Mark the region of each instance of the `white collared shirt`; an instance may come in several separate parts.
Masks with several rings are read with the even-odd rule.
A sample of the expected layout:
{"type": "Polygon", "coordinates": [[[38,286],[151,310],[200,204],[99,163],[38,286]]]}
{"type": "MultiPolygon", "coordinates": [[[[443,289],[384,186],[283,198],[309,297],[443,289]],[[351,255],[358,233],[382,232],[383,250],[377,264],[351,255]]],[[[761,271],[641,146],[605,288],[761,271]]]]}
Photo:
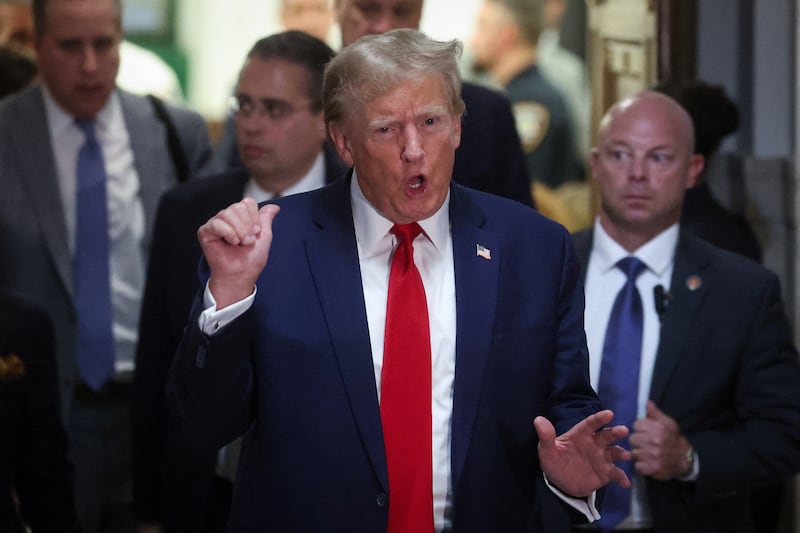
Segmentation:
{"type": "MultiPolygon", "coordinates": [[[[113,315],[112,324],[115,347],[115,371],[118,376],[129,377],[134,367],[135,346],[138,333],[139,315],[145,280],[145,256],[142,247],[145,231],[145,218],[139,177],[136,171],[134,157],[118,94],[113,92],[108,102],[95,117],[95,136],[102,149],[107,179],[107,190],[112,308],[113,315]]],[[[78,154],[85,141],[84,133],[75,125],[75,118],[61,108],[43,83],[42,90],[64,213],[69,249],[74,256],[77,213],[77,170],[78,154]]]]}
{"type": "MultiPolygon", "coordinates": [[[[634,255],[648,267],[637,277],[636,285],[641,297],[644,315],[643,335],[637,403],[637,418],[644,418],[660,336],[660,321],[655,307],[654,288],[660,284],[669,293],[679,230],[678,224],[674,224],[631,254],[611,238],[597,219],[594,224],[593,245],[587,269],[585,287],[586,296],[585,317],[585,327],[589,352],[590,379],[593,387],[597,390],[606,328],[616,296],[626,281],[626,276],[615,264],[626,256],[634,255]]],[[[642,476],[634,475],[631,515],[618,526],[625,528],[652,527],[652,521],[646,501],[645,486],[642,476]]]]}

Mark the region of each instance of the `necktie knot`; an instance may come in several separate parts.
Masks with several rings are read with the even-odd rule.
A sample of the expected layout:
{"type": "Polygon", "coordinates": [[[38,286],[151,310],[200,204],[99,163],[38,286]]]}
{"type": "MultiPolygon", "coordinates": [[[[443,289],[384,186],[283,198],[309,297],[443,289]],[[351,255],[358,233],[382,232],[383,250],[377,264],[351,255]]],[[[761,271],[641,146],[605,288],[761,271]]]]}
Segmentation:
{"type": "Polygon", "coordinates": [[[616,265],[626,276],[629,282],[634,282],[643,271],[645,270],[646,266],[641,260],[633,256],[629,256],[620,260],[616,265]]]}
{"type": "Polygon", "coordinates": [[[394,234],[397,237],[400,244],[410,244],[422,233],[422,229],[416,221],[412,223],[404,224],[396,224],[390,229],[390,233],[394,234]]]}
{"type": "Polygon", "coordinates": [[[76,126],[81,130],[85,137],[88,143],[96,143],[95,130],[95,120],[91,119],[76,119],[75,122],[76,126]]]}

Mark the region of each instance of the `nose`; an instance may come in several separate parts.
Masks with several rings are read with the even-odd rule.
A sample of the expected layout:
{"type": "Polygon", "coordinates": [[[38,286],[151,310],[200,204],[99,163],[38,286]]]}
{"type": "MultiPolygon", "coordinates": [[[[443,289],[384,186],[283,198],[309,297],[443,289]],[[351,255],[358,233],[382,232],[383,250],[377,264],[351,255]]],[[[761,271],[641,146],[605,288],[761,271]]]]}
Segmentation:
{"type": "Polygon", "coordinates": [[[84,71],[89,72],[93,72],[97,70],[97,65],[98,65],[96,52],[91,44],[84,47],[82,65],[84,71]]]}
{"type": "Polygon", "coordinates": [[[401,27],[400,24],[391,13],[386,13],[374,17],[371,19],[369,33],[375,35],[381,34],[393,29],[401,27]]]}
{"type": "Polygon", "coordinates": [[[632,180],[643,180],[647,178],[647,161],[645,157],[632,157],[630,165],[630,169],[629,173],[632,180]]]}
{"type": "Polygon", "coordinates": [[[420,160],[424,157],[425,153],[423,148],[421,135],[415,127],[408,126],[402,138],[404,142],[403,144],[402,155],[403,160],[407,162],[416,162],[420,160]]]}

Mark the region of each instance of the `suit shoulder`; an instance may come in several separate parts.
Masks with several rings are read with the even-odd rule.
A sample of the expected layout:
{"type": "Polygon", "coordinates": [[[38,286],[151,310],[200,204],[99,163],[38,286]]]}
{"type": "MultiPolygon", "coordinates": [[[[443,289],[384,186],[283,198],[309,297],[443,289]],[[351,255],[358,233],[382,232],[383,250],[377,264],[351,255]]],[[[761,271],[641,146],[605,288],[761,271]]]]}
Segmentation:
{"type": "Polygon", "coordinates": [[[462,85],[462,97],[468,108],[473,108],[477,106],[491,108],[510,107],[510,101],[506,95],[495,89],[473,83],[465,82],[462,85]]]}
{"type": "Polygon", "coordinates": [[[728,278],[731,282],[744,286],[748,285],[752,286],[761,283],[778,283],[778,277],[774,272],[754,260],[716,246],[687,231],[681,231],[678,254],[684,254],[689,257],[702,258],[718,276],[728,278]]]}
{"type": "Polygon", "coordinates": [[[222,203],[227,199],[233,197],[241,198],[248,177],[244,171],[238,170],[199,178],[192,179],[174,187],[164,194],[161,201],[162,205],[179,206],[189,206],[207,200],[215,200],[222,203]]]}
{"type": "Polygon", "coordinates": [[[481,209],[487,220],[487,224],[491,226],[500,226],[514,230],[529,231],[532,227],[544,232],[554,232],[560,234],[566,233],[566,229],[559,223],[542,215],[530,207],[511,199],[454,184],[454,191],[458,194],[462,194],[481,209]]]}

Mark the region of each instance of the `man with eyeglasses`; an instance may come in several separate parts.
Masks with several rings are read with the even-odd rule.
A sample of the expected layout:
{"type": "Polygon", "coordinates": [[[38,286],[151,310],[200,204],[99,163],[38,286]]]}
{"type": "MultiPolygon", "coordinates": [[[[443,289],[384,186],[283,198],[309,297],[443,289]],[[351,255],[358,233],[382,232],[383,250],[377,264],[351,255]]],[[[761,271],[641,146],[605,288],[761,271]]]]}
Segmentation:
{"type": "Polygon", "coordinates": [[[238,152],[245,168],[183,185],[165,195],[161,202],[154,230],[155,234],[144,299],[137,360],[133,424],[134,446],[134,502],[139,531],[224,531],[231,497],[232,453],[199,457],[188,452],[172,433],[164,418],[163,387],[198,285],[196,271],[201,251],[195,235],[198,227],[220,209],[247,196],[261,201],[318,188],[340,176],[346,168],[327,144],[322,111],[322,79],[324,66],[335,54],[325,43],[303,32],[291,31],[261,39],[252,47],[241,71],[236,93],[231,99],[231,110],[235,121],[238,152]]]}

